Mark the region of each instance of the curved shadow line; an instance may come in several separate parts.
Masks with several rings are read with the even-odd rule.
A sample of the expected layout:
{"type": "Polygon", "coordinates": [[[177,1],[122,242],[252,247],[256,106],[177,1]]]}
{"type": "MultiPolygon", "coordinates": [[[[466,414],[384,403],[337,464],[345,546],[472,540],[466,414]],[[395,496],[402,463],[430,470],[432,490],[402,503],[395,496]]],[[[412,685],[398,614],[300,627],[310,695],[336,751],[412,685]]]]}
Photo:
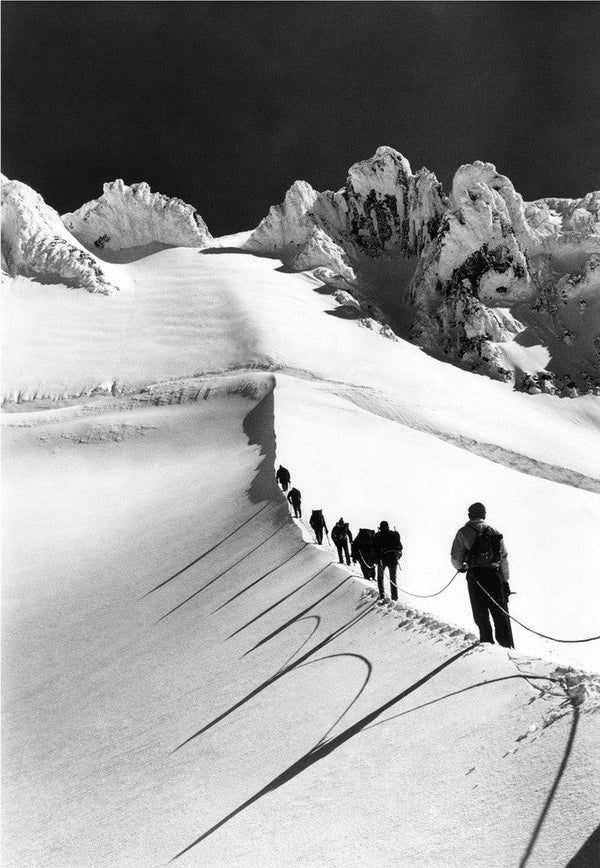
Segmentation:
{"type": "Polygon", "coordinates": [[[286,629],[309,612],[310,610],[330,596],[347,582],[349,577],[346,577],[336,586],[316,601],[294,616],[281,626],[269,634],[244,653],[245,656],[257,649],[264,644],[272,639],[281,632],[286,629]]]}
{"type": "Polygon", "coordinates": [[[259,577],[250,584],[231,597],[215,609],[211,614],[215,614],[222,609],[251,589],[263,579],[275,572],[288,563],[309,545],[309,543],[304,543],[304,545],[294,553],[274,568],[259,577]]]}
{"type": "Polygon", "coordinates": [[[364,683],[354,698],[347,707],[331,726],[319,741],[315,747],[322,745],[327,743],[327,738],[333,730],[348,712],[360,697],[367,685],[371,677],[373,667],[370,661],[362,655],[352,652],[344,652],[342,653],[328,655],[302,664],[297,668],[303,668],[306,666],[310,666],[325,660],[341,657],[354,657],[364,662],[367,668],[367,672],[364,683]]]}
{"type": "Polygon", "coordinates": [[[531,678],[548,681],[554,681],[558,680],[545,676],[527,675],[520,673],[515,674],[492,679],[486,681],[482,681],[456,691],[451,692],[421,705],[415,707],[399,714],[373,724],[365,729],[372,729],[390,722],[401,717],[461,694],[483,686],[490,685],[507,680],[518,679],[523,679],[527,681],[531,678]]]}
{"type": "Polygon", "coordinates": [[[284,663],[277,672],[282,672],[290,664],[293,659],[306,645],[314,635],[320,626],[321,618],[319,615],[314,615],[299,619],[296,623],[300,623],[304,620],[316,620],[316,623],[313,629],[307,637],[288,659],[284,663]]]}
{"type": "Polygon", "coordinates": [[[566,768],[573,746],[580,717],[579,709],[573,705],[573,716],[569,735],[562,760],[535,827],[529,841],[525,852],[519,864],[518,868],[523,868],[527,864],[535,846],[550,807],[556,794],[557,790],[566,768]]]}
{"type": "Polygon", "coordinates": [[[295,588],[289,593],[274,603],[245,624],[239,628],[228,637],[230,639],[251,625],[287,600],[292,596],[300,591],[315,579],[333,564],[331,562],[327,564],[305,582],[295,588]]]}
{"type": "Polygon", "coordinates": [[[237,561],[200,588],[180,603],[158,619],[155,623],[155,625],[159,623],[172,614],[231,570],[237,566],[279,532],[288,523],[287,520],[282,524],[276,530],[263,540],[256,546],[246,553],[237,561]]]}
{"type": "Polygon", "coordinates": [[[201,555],[167,579],[160,583],[140,597],[138,601],[143,599],[162,587],[174,579],[193,566],[233,536],[272,503],[268,502],[233,531],[213,546],[207,550],[201,555]]]}
{"type": "Polygon", "coordinates": [[[441,664],[410,686],[353,724],[341,733],[328,741],[313,748],[264,787],[244,802],[175,855],[170,861],[172,863],[207,838],[233,818],[242,812],[267,794],[285,784],[320,760],[326,757],[347,741],[355,736],[384,711],[391,707],[422,686],[473,648],[475,644],[462,650],[441,664]]]}
{"type": "Polygon", "coordinates": [[[353,617],[350,621],[333,631],[312,649],[306,652],[299,660],[276,673],[240,700],[185,740],[170,753],[173,754],[220,722],[260,693],[280,678],[283,677],[295,668],[303,663],[312,655],[353,627],[369,613],[373,606],[353,617]]]}

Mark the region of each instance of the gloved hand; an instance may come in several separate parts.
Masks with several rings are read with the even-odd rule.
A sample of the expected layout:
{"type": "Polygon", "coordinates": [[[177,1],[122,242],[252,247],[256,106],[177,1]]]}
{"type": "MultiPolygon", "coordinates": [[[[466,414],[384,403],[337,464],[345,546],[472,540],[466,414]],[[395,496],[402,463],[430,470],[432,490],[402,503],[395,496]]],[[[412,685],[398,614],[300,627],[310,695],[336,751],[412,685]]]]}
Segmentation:
{"type": "Polygon", "coordinates": [[[504,591],[507,599],[513,593],[510,588],[509,582],[505,582],[504,585],[504,591]]]}
{"type": "Polygon", "coordinates": [[[466,573],[468,569],[468,565],[467,564],[463,564],[459,569],[458,572],[462,573],[466,573]]]}

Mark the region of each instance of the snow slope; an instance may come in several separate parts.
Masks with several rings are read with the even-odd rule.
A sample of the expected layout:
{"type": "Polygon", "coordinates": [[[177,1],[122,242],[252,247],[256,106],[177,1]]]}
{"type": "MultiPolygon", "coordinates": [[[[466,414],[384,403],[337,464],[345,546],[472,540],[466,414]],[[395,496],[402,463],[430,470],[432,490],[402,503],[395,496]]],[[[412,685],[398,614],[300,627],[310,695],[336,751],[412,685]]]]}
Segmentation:
{"type": "Polygon", "coordinates": [[[196,400],[180,403],[173,388],[14,417],[4,433],[5,491],[11,503],[4,529],[4,810],[3,865],[88,866],[210,865],[283,866],[537,866],[592,865],[598,798],[598,715],[569,702],[554,666],[473,644],[471,636],[403,607],[393,614],[378,609],[360,581],[332,563],[331,552],[305,543],[273,481],[277,428],[285,412],[271,374],[198,379],[196,400]]]}
{"type": "Polygon", "coordinates": [[[567,401],[548,394],[531,396],[435,360],[405,341],[390,341],[351,318],[320,280],[283,269],[279,260],[221,248],[132,250],[129,262],[109,264],[119,294],[101,297],[17,276],[3,286],[3,418],[4,865],[147,866],[175,860],[183,865],[296,866],[559,866],[592,864],[600,775],[596,679],[564,669],[600,670],[599,643],[557,646],[515,627],[516,653],[472,646],[471,617],[462,577],[430,601],[404,595],[395,614],[375,609],[362,579],[351,578],[308,542],[306,527],[294,525],[273,482],[274,465],[284,462],[303,493],[305,511],[322,506],[331,525],[342,513],[354,529],[386,519],[400,527],[405,547],[401,586],[414,593],[429,594],[450,580],[449,546],[470,502],[482,498],[506,538],[513,569],[513,612],[520,620],[560,639],[597,634],[600,402],[593,394],[567,401]]]}

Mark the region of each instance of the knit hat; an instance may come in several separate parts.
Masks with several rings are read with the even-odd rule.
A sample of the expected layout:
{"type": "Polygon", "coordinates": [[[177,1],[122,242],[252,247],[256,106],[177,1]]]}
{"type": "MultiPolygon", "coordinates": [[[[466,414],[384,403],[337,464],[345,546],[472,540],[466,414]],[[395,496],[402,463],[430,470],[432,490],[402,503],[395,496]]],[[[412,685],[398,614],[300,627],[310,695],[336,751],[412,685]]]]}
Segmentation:
{"type": "Polygon", "coordinates": [[[486,515],[486,509],[484,505],[480,502],[476,502],[469,506],[468,511],[468,515],[470,519],[485,519],[486,515]]]}
{"type": "Polygon", "coordinates": [[[389,523],[386,521],[381,521],[379,526],[379,530],[385,531],[389,530],[389,523]]]}

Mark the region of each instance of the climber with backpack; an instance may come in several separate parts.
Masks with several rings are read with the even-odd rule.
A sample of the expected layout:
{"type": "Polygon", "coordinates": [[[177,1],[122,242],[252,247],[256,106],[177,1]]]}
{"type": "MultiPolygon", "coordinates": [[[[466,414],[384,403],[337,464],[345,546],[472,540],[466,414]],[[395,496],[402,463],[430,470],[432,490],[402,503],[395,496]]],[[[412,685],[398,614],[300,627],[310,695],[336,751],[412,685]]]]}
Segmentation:
{"type": "Polygon", "coordinates": [[[349,543],[352,543],[353,537],[349,528],[349,524],[341,517],[333,528],[331,535],[332,540],[336,546],[340,564],[344,563],[344,554],[346,559],[346,564],[350,566],[350,558],[349,543]]]}
{"type": "Polygon", "coordinates": [[[508,615],[508,599],[510,594],[508,556],[502,535],[496,529],[485,523],[486,509],[482,503],[478,502],[468,507],[468,522],[456,533],[451,550],[451,560],[454,567],[461,572],[465,572],[474,621],[478,627],[481,643],[494,643],[490,615],[493,622],[496,643],[508,648],[514,648],[511,624],[508,615]]]}
{"type": "Polygon", "coordinates": [[[280,465],[277,471],[276,476],[276,481],[280,484],[283,491],[286,492],[289,486],[291,477],[289,470],[282,465],[280,465]]]}
{"type": "Polygon", "coordinates": [[[392,602],[398,600],[396,578],[399,562],[403,549],[399,532],[395,530],[390,530],[388,521],[381,521],[377,532],[373,538],[373,548],[377,569],[377,577],[380,602],[385,599],[384,584],[384,570],[388,568],[392,602]]]}
{"type": "Polygon", "coordinates": [[[375,556],[373,546],[374,530],[365,528],[360,528],[352,543],[351,550],[352,559],[355,564],[358,562],[361,568],[364,578],[368,580],[375,580],[375,556]]]}
{"type": "Polygon", "coordinates": [[[323,531],[328,535],[328,529],[321,509],[316,509],[312,511],[309,523],[315,534],[317,544],[321,545],[323,538],[323,531]]]}

